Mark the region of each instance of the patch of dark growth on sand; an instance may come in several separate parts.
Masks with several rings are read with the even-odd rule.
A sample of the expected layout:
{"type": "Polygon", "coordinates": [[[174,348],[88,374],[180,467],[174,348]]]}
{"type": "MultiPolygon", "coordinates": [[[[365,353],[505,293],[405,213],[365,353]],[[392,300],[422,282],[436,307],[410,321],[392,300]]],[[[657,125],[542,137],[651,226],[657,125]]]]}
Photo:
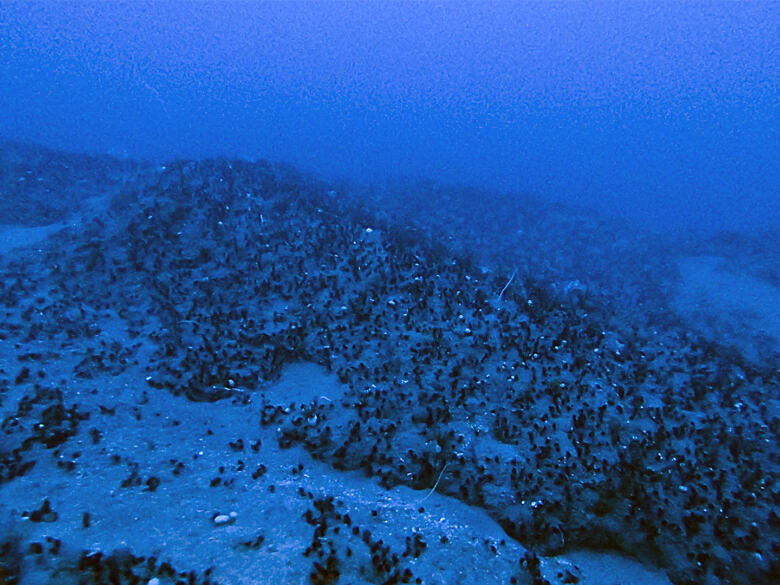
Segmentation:
{"type": "MultiPolygon", "coordinates": [[[[165,391],[202,401],[255,398],[292,362],[314,362],[336,375],[350,390],[339,403],[317,400],[285,407],[268,405],[259,424],[278,426],[280,446],[301,445],[336,469],[359,469],[390,487],[398,484],[451,496],[488,511],[513,538],[546,554],[582,547],[610,547],[663,565],[675,583],[768,582],[777,574],[780,533],[777,511],[778,430],[777,363],[754,364],[727,347],[692,333],[663,313],[663,296],[668,267],[636,253],[635,243],[595,220],[587,226],[594,238],[582,236],[583,223],[549,207],[540,211],[542,230],[526,224],[531,243],[511,251],[468,224],[513,226],[509,219],[524,202],[495,198],[490,209],[470,209],[473,193],[454,206],[423,192],[406,225],[393,216],[395,207],[360,200],[358,195],[269,163],[216,160],[168,163],[129,198],[127,189],[110,212],[111,222],[91,221],[78,232],[61,234],[19,274],[7,296],[18,300],[21,312],[33,305],[35,288],[47,287],[46,311],[31,324],[13,319],[1,332],[9,337],[43,340],[59,351],[94,334],[92,327],[110,312],[152,356],[146,367],[150,391],[165,391]]],[[[314,551],[312,582],[335,582],[344,563],[346,542],[328,542],[339,513],[321,501],[309,521],[325,540],[314,551]]],[[[84,357],[77,376],[95,369],[112,372],[133,356],[109,345],[84,357]]],[[[365,544],[376,549],[375,577],[405,579],[403,564],[369,537],[365,544]]],[[[66,431],[71,420],[63,415],[59,426],[66,431]]]]}

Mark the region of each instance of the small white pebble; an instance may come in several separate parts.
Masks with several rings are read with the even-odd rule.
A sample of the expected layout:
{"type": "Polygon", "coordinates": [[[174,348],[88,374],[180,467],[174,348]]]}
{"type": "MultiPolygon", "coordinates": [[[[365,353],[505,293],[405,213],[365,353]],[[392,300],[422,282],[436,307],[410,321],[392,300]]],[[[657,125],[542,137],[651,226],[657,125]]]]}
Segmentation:
{"type": "Polygon", "coordinates": [[[160,581],[159,578],[155,577],[153,578],[151,578],[147,583],[147,585],[160,585],[160,581]]]}
{"type": "Polygon", "coordinates": [[[231,522],[231,517],[225,514],[221,514],[214,517],[213,522],[216,526],[220,526],[225,525],[231,522]]]}

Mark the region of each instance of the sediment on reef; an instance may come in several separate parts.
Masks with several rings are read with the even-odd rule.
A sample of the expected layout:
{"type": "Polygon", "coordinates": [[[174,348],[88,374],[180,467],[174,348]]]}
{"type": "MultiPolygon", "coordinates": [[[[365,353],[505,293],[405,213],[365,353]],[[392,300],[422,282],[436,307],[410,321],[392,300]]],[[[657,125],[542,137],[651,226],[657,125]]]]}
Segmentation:
{"type": "MultiPolygon", "coordinates": [[[[699,338],[670,320],[650,323],[593,292],[596,282],[576,291],[550,285],[561,280],[551,259],[549,273],[539,258],[513,273],[511,265],[484,266],[475,256],[435,239],[437,231],[405,227],[368,202],[284,166],[223,160],[177,161],[145,172],[142,186],[118,182],[106,216],[54,236],[42,255],[4,262],[0,302],[21,307],[24,323],[3,323],[3,336],[20,342],[45,341],[59,348],[92,333],[86,323],[103,310],[116,310],[132,333],[156,348],[148,370],[150,388],[208,401],[259,391],[289,363],[309,360],[325,367],[351,388],[341,405],[316,401],[288,409],[268,407],[261,424],[278,426],[280,445],[300,444],[336,469],[361,469],[389,485],[403,484],[446,494],[487,510],[514,539],[548,554],[580,546],[612,548],[664,565],[675,583],[769,582],[778,570],[780,530],[777,514],[777,364],[756,365],[710,340],[699,338]],[[32,293],[43,285],[49,289],[44,308],[32,293]]],[[[95,368],[119,371],[134,349],[109,347],[83,359],[83,376],[95,368]]],[[[25,463],[23,448],[3,458],[3,475],[25,463]]]]}

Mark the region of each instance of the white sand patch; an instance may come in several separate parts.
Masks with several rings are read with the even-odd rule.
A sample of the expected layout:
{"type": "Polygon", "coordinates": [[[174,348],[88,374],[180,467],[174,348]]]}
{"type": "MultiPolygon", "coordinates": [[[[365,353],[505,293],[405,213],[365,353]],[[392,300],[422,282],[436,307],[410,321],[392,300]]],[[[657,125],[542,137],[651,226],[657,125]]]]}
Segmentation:
{"type": "Polygon", "coordinates": [[[737,271],[732,264],[726,264],[726,259],[716,256],[689,256],[679,260],[678,264],[682,280],[679,287],[675,308],[685,316],[699,315],[708,317],[733,328],[747,328],[755,334],[761,334],[774,338],[780,350],[780,289],[745,272],[737,271]]]}
{"type": "Polygon", "coordinates": [[[549,567],[553,568],[557,562],[557,568],[564,568],[574,565],[579,571],[580,585],[672,585],[664,571],[651,569],[633,560],[614,553],[608,553],[588,551],[576,551],[550,560],[549,567]]]}
{"type": "Polygon", "coordinates": [[[17,248],[31,246],[41,242],[57,231],[65,227],[65,224],[58,223],[46,226],[27,227],[11,224],[0,224],[0,253],[7,253],[17,248]]]}
{"type": "Polygon", "coordinates": [[[313,363],[302,362],[289,365],[285,368],[279,381],[263,390],[266,398],[270,403],[281,406],[286,406],[294,403],[298,405],[309,403],[316,400],[320,402],[336,402],[342,398],[346,390],[345,386],[341,384],[335,374],[329,374],[325,368],[313,363]]]}
{"type": "Polygon", "coordinates": [[[67,227],[74,227],[85,224],[94,217],[107,217],[112,198],[109,194],[87,197],[80,203],[80,208],[75,210],[58,222],[49,225],[29,227],[16,224],[0,224],[0,254],[5,254],[15,249],[33,246],[42,242],[51,235],[67,227]]]}

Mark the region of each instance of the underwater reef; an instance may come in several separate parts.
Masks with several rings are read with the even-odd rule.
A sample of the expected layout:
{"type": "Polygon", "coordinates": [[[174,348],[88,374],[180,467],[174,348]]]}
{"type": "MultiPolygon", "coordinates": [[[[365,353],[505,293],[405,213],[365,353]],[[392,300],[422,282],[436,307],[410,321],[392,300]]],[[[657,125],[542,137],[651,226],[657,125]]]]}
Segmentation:
{"type": "MultiPolygon", "coordinates": [[[[12,494],[22,494],[36,467],[50,465],[62,474],[64,489],[91,481],[81,471],[86,452],[117,469],[117,492],[160,498],[204,460],[223,470],[211,473],[204,492],[235,489],[267,480],[262,457],[270,438],[279,457],[304,451],[323,470],[356,473],[377,481],[381,488],[419,490],[420,504],[430,508],[434,498],[450,498],[483,512],[505,532],[505,542],[486,545],[497,549],[518,544],[525,552],[500,569],[509,583],[579,582],[575,571],[544,575],[539,560],[582,548],[617,551],[664,569],[674,584],[769,583],[780,579],[780,486],[777,482],[780,372],[777,352],[743,353],[739,345],[704,336],[668,309],[674,265],[652,237],[544,202],[409,181],[372,193],[297,172],[294,167],[226,159],[166,162],[165,165],[62,154],[4,142],[0,158],[1,205],[7,222],[33,226],[62,222],[61,228],[36,245],[4,251],[0,260],[0,497],[4,514],[13,516],[12,494]],[[223,452],[204,448],[200,458],[176,459],[157,449],[164,471],[139,464],[141,446],[111,449],[122,411],[142,422],[148,431],[187,433],[187,418],[165,408],[233,408],[243,420],[225,424],[223,452]],[[341,390],[325,394],[315,387],[286,399],[269,390],[295,365],[311,364],[341,390]],[[159,407],[161,415],[149,421],[145,404],[173,400],[191,405],[159,407]],[[120,379],[126,390],[112,394],[115,405],[101,396],[120,379]],[[36,218],[36,200],[49,202],[36,218]]],[[[410,533],[393,545],[391,537],[357,526],[342,494],[316,493],[303,484],[261,484],[269,499],[276,488],[298,491],[306,512],[297,516],[314,534],[299,561],[308,565],[307,582],[431,583],[421,563],[433,550],[446,559],[451,542],[410,533]]],[[[53,499],[37,500],[15,522],[49,526],[72,521],[60,544],[25,536],[25,527],[10,528],[0,551],[0,582],[24,582],[25,566],[53,571],[65,583],[220,583],[219,570],[198,569],[138,550],[93,551],[75,543],[93,528],[99,509],[68,514],[53,499]],[[52,548],[70,550],[68,562],[53,560],[52,548]]],[[[227,507],[211,514],[204,530],[243,530],[241,514],[229,516],[227,507]]],[[[265,553],[274,535],[252,533],[233,544],[233,551],[265,553]]],[[[308,472],[300,468],[289,481],[298,481],[308,472]]]]}

